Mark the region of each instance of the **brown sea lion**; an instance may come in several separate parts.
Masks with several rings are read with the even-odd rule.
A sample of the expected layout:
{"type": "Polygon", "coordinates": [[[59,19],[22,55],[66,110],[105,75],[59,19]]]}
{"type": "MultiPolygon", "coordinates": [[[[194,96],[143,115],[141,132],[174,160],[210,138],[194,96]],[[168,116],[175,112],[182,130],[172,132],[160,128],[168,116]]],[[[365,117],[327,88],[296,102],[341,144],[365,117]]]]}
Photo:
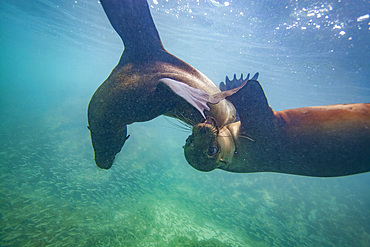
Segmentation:
{"type": "MultiPolygon", "coordinates": [[[[228,98],[233,103],[239,114],[240,121],[218,128],[217,121],[209,116],[206,121],[195,126],[184,147],[185,156],[189,164],[200,171],[211,171],[216,168],[232,172],[242,173],[257,172],[275,172],[318,177],[329,177],[342,176],[366,172],[370,171],[370,104],[344,104],[298,108],[280,111],[273,111],[269,106],[262,88],[257,80],[249,80],[240,91],[228,98]]],[[[234,80],[220,85],[223,90],[229,89],[241,83],[242,79],[238,82],[234,75],[234,80]]]]}
{"type": "Polygon", "coordinates": [[[196,69],[167,52],[163,47],[159,36],[151,16],[149,8],[146,0],[100,0],[103,8],[110,22],[123,41],[125,48],[119,62],[109,76],[95,92],[89,104],[88,111],[88,123],[95,155],[95,162],[101,168],[108,169],[112,166],[115,156],[121,149],[127,139],[127,125],[137,122],[148,121],[160,115],[175,117],[192,125],[203,121],[206,115],[214,117],[220,127],[235,121],[236,117],[235,109],[231,103],[226,100],[221,100],[218,104],[207,106],[209,96],[221,92],[211,80],[196,69]]]}

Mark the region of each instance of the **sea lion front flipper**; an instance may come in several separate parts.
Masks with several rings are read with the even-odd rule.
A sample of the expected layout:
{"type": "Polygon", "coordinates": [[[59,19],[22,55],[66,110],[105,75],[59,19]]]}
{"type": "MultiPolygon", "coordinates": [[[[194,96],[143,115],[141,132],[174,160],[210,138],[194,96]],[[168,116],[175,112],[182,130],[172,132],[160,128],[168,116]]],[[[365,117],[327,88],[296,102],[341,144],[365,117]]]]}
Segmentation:
{"type": "Polygon", "coordinates": [[[271,125],[274,117],[274,114],[272,110],[269,105],[263,89],[259,82],[259,81],[252,79],[247,82],[245,86],[235,94],[227,98],[234,106],[238,112],[241,123],[242,130],[252,135],[255,129],[258,133],[258,130],[265,129],[266,127],[271,125]]]}
{"type": "MultiPolygon", "coordinates": [[[[228,77],[227,75],[225,78],[225,82],[220,82],[219,87],[221,91],[225,91],[236,88],[237,87],[241,86],[244,82],[249,80],[250,75],[249,72],[246,78],[247,79],[243,79],[243,75],[242,73],[240,79],[237,79],[235,73],[232,82],[228,77]]],[[[252,80],[257,80],[259,75],[258,71],[251,79],[252,80]]]]}
{"type": "Polygon", "coordinates": [[[163,78],[159,80],[159,82],[164,84],[169,87],[169,89],[179,96],[184,99],[199,111],[205,119],[204,109],[205,110],[209,111],[210,109],[208,105],[207,104],[209,101],[209,94],[208,94],[204,91],[200,89],[194,88],[186,84],[173,79],[167,78],[163,78]]]}
{"type": "MultiPolygon", "coordinates": [[[[208,101],[212,104],[216,104],[222,100],[227,98],[230,102],[231,101],[230,99],[238,97],[236,93],[240,91],[245,86],[249,80],[250,75],[249,73],[244,81],[243,76],[243,74],[241,74],[241,78],[240,79],[236,79],[236,74],[234,74],[234,78],[231,82],[227,76],[226,75],[225,82],[226,83],[222,82],[220,83],[219,87],[221,91],[220,93],[215,94],[210,97],[210,101],[208,101]],[[235,95],[235,93],[236,95],[237,96],[233,97],[231,96],[235,95]]],[[[257,72],[253,77],[251,80],[257,80],[259,73],[257,72]]]]}
{"type": "Polygon", "coordinates": [[[248,133],[252,129],[254,130],[263,127],[264,124],[271,124],[271,121],[269,121],[273,116],[273,112],[271,108],[270,108],[262,87],[257,80],[259,74],[257,73],[249,80],[249,73],[245,81],[242,77],[237,81],[236,74],[231,82],[227,76],[225,80],[226,84],[222,83],[220,85],[221,90],[227,90],[212,96],[218,100],[225,98],[233,104],[237,111],[239,115],[240,120],[242,124],[242,130],[248,128],[248,133]],[[233,87],[238,86],[237,89],[233,87]],[[234,89],[237,92],[233,92],[234,89]]]}
{"type": "MultiPolygon", "coordinates": [[[[249,80],[250,73],[247,77],[246,80],[243,80],[243,75],[241,75],[241,79],[237,80],[236,81],[236,76],[234,73],[234,77],[233,81],[230,81],[227,76],[226,79],[226,84],[222,83],[221,81],[220,86],[221,92],[211,95],[208,100],[208,103],[212,104],[216,104],[225,99],[231,99],[233,95],[237,95],[236,93],[240,91],[246,85],[249,80]]],[[[258,77],[259,73],[257,73],[253,76],[252,80],[256,80],[258,77]]]]}

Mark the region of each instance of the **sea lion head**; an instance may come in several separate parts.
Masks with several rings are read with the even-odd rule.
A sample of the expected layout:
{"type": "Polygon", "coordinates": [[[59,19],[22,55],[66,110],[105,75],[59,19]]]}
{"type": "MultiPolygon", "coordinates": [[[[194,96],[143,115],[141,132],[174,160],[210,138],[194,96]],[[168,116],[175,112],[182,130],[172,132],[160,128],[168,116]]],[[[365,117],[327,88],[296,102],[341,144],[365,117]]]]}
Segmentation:
{"type": "Polygon", "coordinates": [[[217,168],[224,167],[231,163],[235,149],[235,145],[232,134],[226,126],[219,129],[215,119],[211,117],[207,117],[205,121],[194,126],[191,135],[187,138],[184,150],[185,158],[191,166],[198,170],[206,172],[211,171],[217,168]]]}

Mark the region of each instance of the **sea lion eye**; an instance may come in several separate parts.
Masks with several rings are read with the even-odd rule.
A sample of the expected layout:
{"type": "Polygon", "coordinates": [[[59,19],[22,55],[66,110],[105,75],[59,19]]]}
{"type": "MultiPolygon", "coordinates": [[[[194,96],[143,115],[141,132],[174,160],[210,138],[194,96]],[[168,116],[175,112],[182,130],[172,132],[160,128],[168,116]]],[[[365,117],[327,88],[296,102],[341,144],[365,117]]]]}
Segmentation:
{"type": "Polygon", "coordinates": [[[211,146],[213,147],[209,147],[207,151],[207,155],[210,156],[215,156],[213,155],[217,154],[218,150],[217,147],[211,146]]]}

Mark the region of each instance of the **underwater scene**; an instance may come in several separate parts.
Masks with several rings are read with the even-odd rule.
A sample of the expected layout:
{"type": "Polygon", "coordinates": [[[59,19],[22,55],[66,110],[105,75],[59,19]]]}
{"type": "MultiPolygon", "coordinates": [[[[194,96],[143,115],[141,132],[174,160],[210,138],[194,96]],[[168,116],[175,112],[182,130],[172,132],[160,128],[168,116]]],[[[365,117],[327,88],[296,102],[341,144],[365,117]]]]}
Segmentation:
{"type": "MultiPolygon", "coordinates": [[[[87,120],[87,107],[94,92],[109,75],[120,59],[124,46],[109,22],[99,0],[2,0],[0,8],[0,246],[236,246],[370,246],[370,173],[330,178],[322,178],[275,173],[248,173],[240,174],[223,171],[202,172],[194,169],[185,160],[183,146],[187,137],[191,134],[191,128],[172,118],[161,116],[150,121],[128,125],[130,136],[109,170],[99,169],[95,163],[87,120]]],[[[259,73],[259,81],[263,87],[270,105],[275,111],[300,107],[348,103],[370,103],[370,2],[366,0],[329,0],[323,1],[289,0],[276,1],[272,0],[148,0],[149,7],[163,44],[167,51],[193,66],[206,75],[217,85],[228,77],[259,73]]]]}

